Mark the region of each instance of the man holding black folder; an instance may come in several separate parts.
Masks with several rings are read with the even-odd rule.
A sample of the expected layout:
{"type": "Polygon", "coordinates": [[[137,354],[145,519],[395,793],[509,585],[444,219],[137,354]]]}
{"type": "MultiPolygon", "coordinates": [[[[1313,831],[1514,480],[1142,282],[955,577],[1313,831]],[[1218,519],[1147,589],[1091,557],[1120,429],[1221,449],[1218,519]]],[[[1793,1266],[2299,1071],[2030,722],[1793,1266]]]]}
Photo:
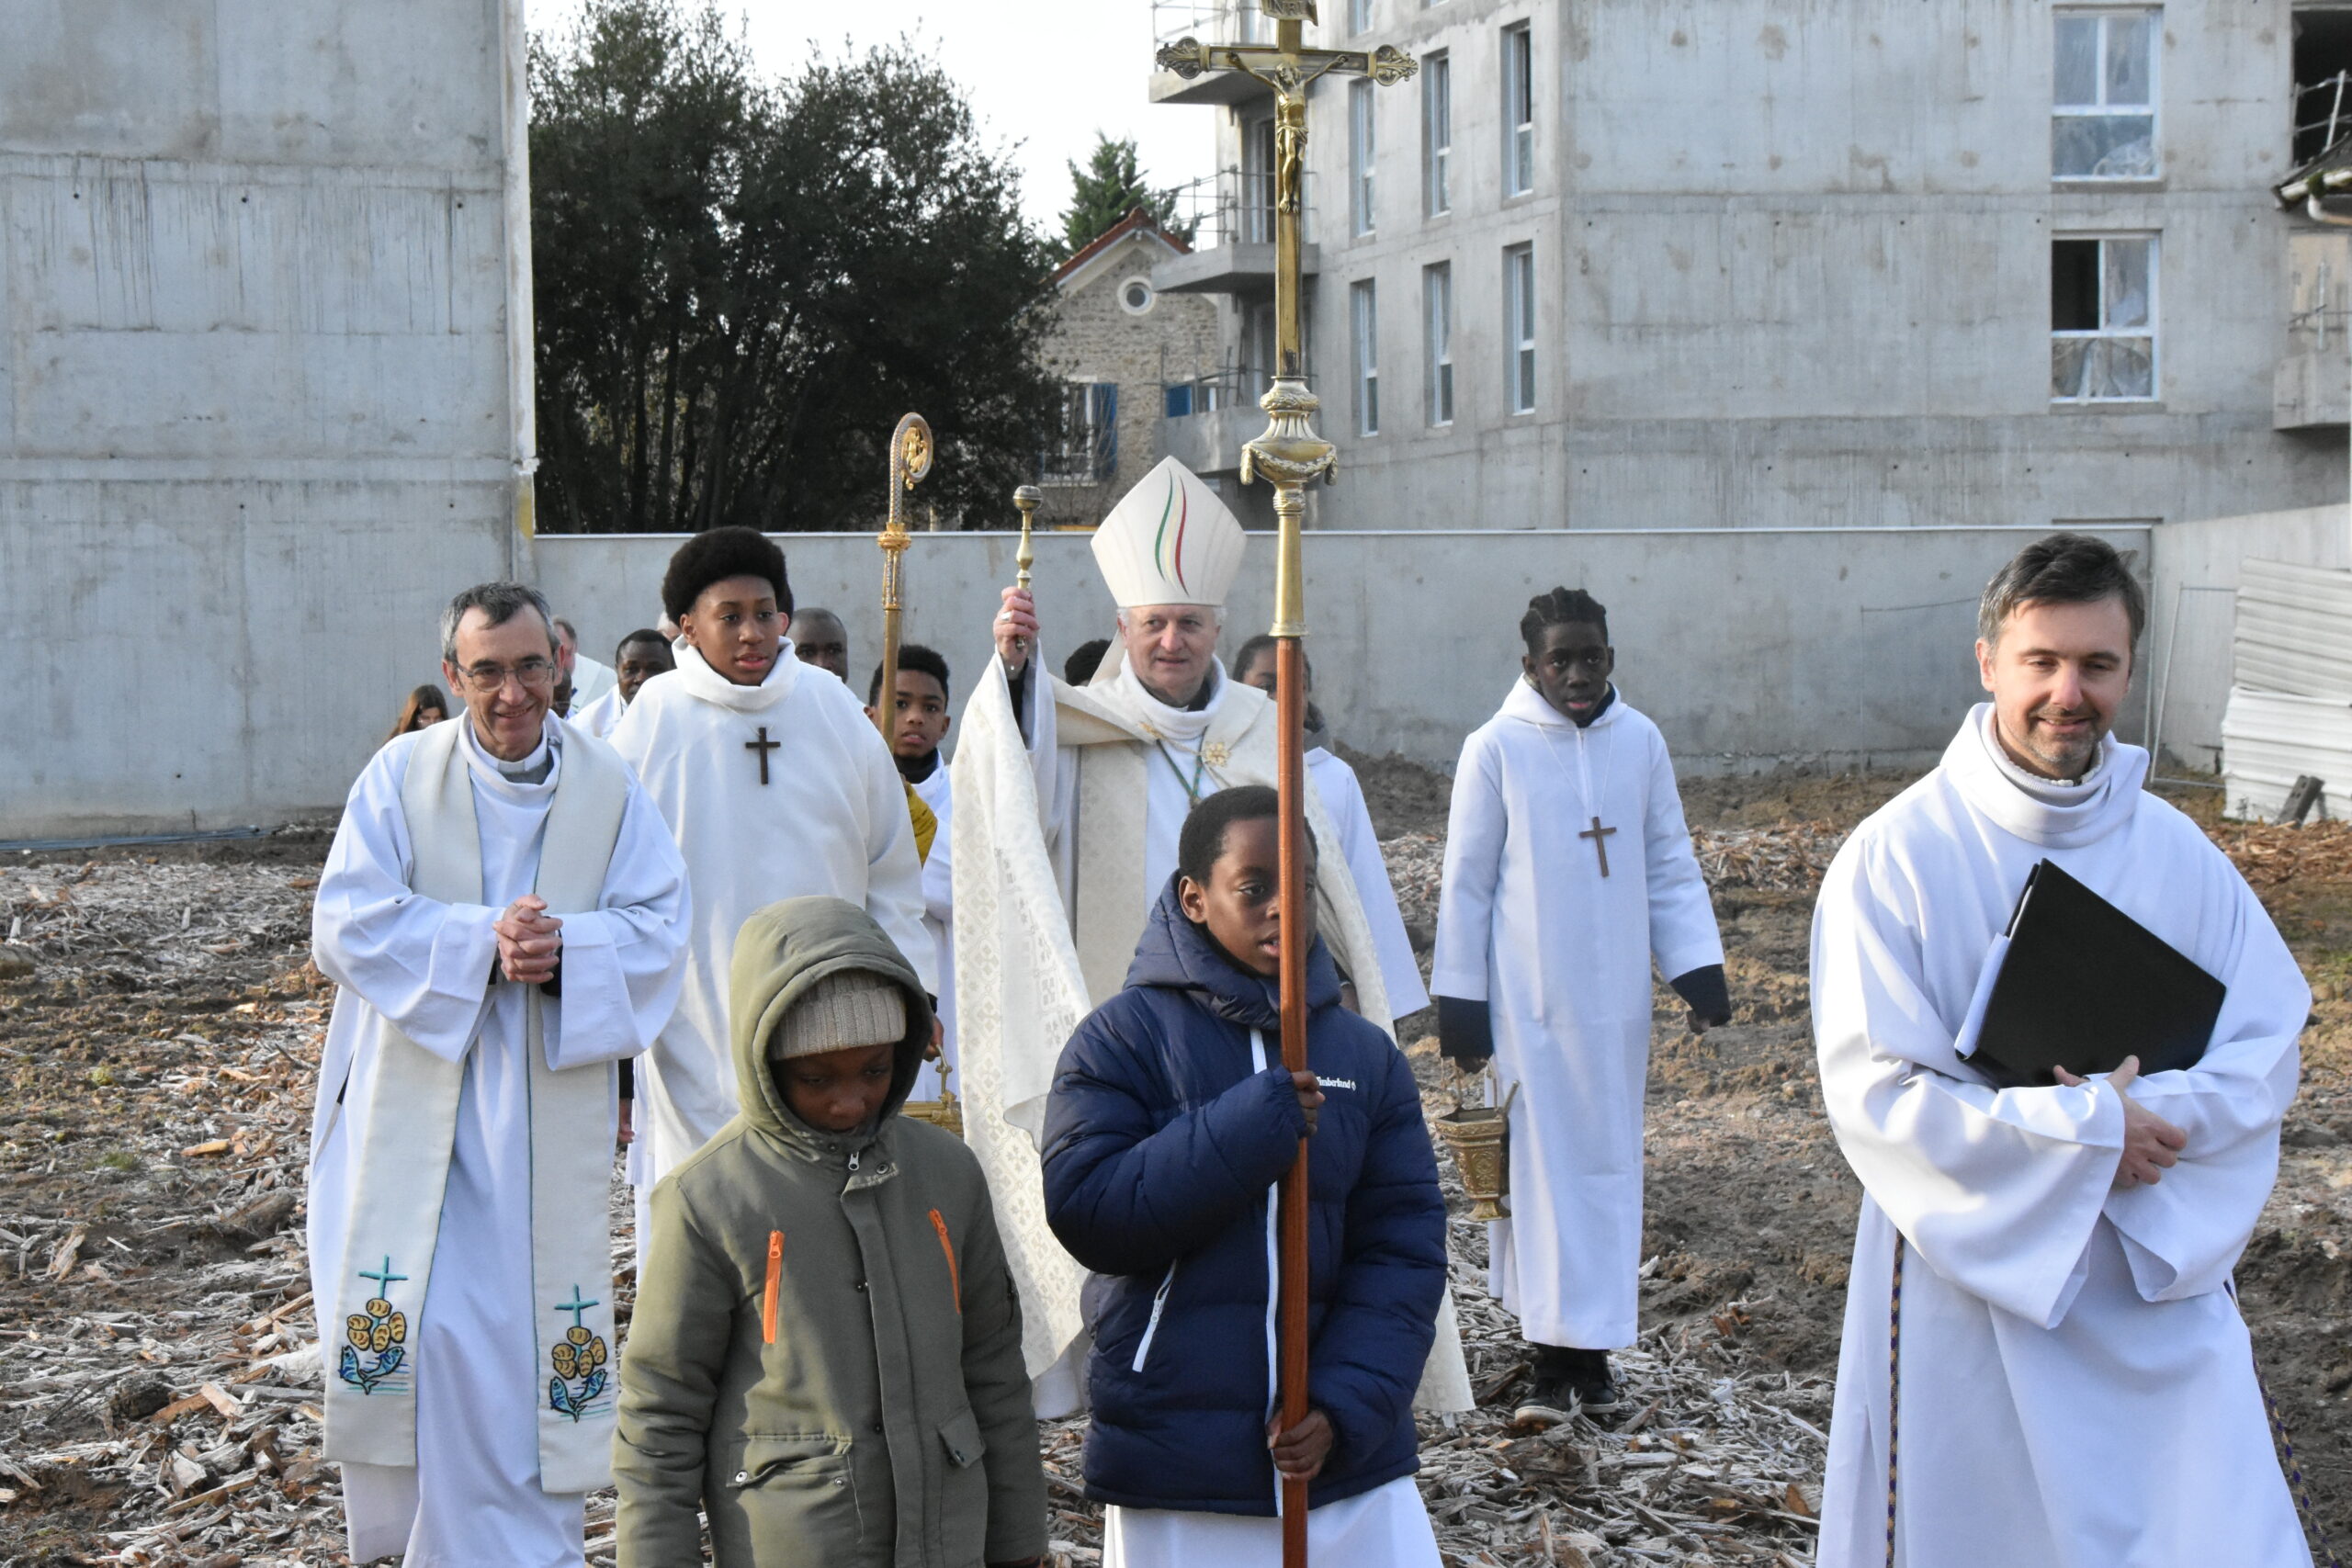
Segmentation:
{"type": "Polygon", "coordinates": [[[1859,828],[1828,872],[1815,915],[1812,964],[1815,1022],[1826,1106],[1842,1149],[1866,1190],[1851,1273],[1823,1515],[1820,1568],[1902,1563],[1905,1568],[2303,1567],[2312,1560],[2275,1457],[2247,1333],[2231,1292],[2231,1273],[2276,1179],[2279,1122],[2295,1091],[2309,991],[2267,915],[2232,865],[2192,822],[2143,789],[2149,757],[2109,734],[2130,683],[2145,598],[2120,556],[2098,539],[2061,534],[2027,547],[1985,590],[1977,650],[1989,703],[1973,709],[1934,772],[1859,828]]]}

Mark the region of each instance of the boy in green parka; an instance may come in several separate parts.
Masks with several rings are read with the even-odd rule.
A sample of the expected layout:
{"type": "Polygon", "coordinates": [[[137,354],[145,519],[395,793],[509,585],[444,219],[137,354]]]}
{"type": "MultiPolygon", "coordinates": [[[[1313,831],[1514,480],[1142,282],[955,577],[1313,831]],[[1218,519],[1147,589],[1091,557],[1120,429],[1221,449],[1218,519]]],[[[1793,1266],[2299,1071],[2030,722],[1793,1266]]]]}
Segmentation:
{"type": "Polygon", "coordinates": [[[615,1460],[619,1568],[671,1568],[701,1561],[697,1513],[706,1514],[718,1568],[1008,1568],[1036,1563],[1046,1547],[1044,1482],[1017,1303],[980,1168],[962,1141],[941,1129],[898,1114],[932,1037],[931,1009],[914,971],[865,910],[836,897],[802,897],[767,906],[747,919],[733,947],[730,1018],[741,1108],[734,1121],[655,1188],[650,1207],[656,1271],[642,1281],[621,1367],[615,1460]]]}

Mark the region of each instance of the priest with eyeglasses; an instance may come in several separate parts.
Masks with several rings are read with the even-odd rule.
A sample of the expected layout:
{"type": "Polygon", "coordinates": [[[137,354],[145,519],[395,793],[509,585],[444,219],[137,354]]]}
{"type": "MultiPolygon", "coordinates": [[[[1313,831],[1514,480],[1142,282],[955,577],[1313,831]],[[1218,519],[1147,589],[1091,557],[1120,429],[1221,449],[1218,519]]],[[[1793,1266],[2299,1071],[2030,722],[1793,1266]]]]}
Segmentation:
{"type": "Polygon", "coordinates": [[[354,784],[321,880],[313,917],[313,956],[336,987],[312,1130],[308,1239],[326,1392],[325,1457],[341,1462],[352,1561],[401,1553],[410,1568],[575,1568],[583,1562],[584,1494],[609,1483],[616,1361],[608,1201],[618,1113],[616,1064],[647,1050],[679,998],[689,906],[684,867],[662,814],[612,749],[549,712],[559,671],[552,615],[535,590],[503,581],[467,589],[442,615],[444,676],[466,705],[457,720],[394,738],[354,784]]]}

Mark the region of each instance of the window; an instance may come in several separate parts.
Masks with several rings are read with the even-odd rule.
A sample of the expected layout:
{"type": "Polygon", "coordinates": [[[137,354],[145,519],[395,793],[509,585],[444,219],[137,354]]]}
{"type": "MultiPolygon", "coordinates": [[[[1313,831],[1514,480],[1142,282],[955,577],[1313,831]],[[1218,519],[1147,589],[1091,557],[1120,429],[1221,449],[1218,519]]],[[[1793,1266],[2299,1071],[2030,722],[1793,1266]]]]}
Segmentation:
{"type": "Polygon", "coordinates": [[[1453,368],[1452,353],[1453,296],[1450,264],[1437,264],[1424,269],[1425,360],[1427,365],[1426,421],[1432,428],[1452,423],[1454,410],[1453,368]]]}
{"type": "Polygon", "coordinates": [[[1531,193],[1534,185],[1534,122],[1531,28],[1524,23],[1506,29],[1502,34],[1503,130],[1503,190],[1507,197],[1531,193]]]}
{"type": "Polygon", "coordinates": [[[1272,243],[1275,233],[1275,124],[1270,116],[1250,122],[1244,130],[1243,161],[1238,196],[1242,243],[1272,243]]]}
{"type": "Polygon", "coordinates": [[[1045,457],[1043,477],[1046,483],[1086,484],[1107,480],[1115,473],[1118,460],[1117,430],[1117,385],[1105,382],[1074,382],[1064,384],[1059,441],[1045,457]]]}
{"type": "Polygon", "coordinates": [[[2146,179],[2158,173],[2155,145],[2157,55],[2162,34],[2160,13],[2154,10],[2059,11],[2054,19],[2052,176],[2060,180],[2146,179]]]}
{"type": "Polygon", "coordinates": [[[1451,208],[1452,106],[1450,56],[1439,51],[1424,57],[1422,76],[1423,164],[1426,212],[1431,216],[1446,214],[1451,208]]]}
{"type": "Polygon", "coordinates": [[[1275,307],[1272,301],[1258,301],[1250,307],[1242,323],[1241,364],[1244,396],[1254,404],[1271,389],[1277,352],[1275,307]]]}
{"type": "Polygon", "coordinates": [[[1370,29],[1373,24],[1373,0],[1348,0],[1348,27],[1351,35],[1360,34],[1370,29]]]}
{"type": "Polygon", "coordinates": [[[1513,414],[1533,412],[1536,393],[1536,298],[1532,246],[1521,245],[1504,252],[1504,280],[1507,361],[1507,408],[1513,414]]]}
{"type": "Polygon", "coordinates": [[[1351,285],[1351,306],[1356,379],[1356,432],[1363,437],[1377,434],[1379,427],[1376,304],[1374,281],[1364,280],[1351,285]]]}
{"type": "Polygon", "coordinates": [[[2293,11],[2293,80],[2296,85],[2296,112],[2290,164],[2300,169],[2352,130],[2352,9],[2322,9],[2299,6],[2293,11]]]}
{"type": "Polygon", "coordinates": [[[1349,107],[1351,232],[1359,236],[1371,233],[1374,228],[1374,82],[1360,77],[1349,83],[1349,107]]]}
{"type": "Polygon", "coordinates": [[[1141,315],[1148,312],[1155,302],[1156,295],[1148,278],[1139,276],[1129,277],[1121,284],[1118,297],[1123,309],[1132,314],[1141,315]]]}
{"type": "Polygon", "coordinates": [[[1169,384],[1163,387],[1163,416],[1171,419],[1190,416],[1195,410],[1195,387],[1193,383],[1169,384]]]}
{"type": "Polygon", "coordinates": [[[2157,396],[2156,291],[2158,243],[2154,235],[2055,239],[2052,250],[2052,400],[2060,404],[2150,400],[2157,396]]]}

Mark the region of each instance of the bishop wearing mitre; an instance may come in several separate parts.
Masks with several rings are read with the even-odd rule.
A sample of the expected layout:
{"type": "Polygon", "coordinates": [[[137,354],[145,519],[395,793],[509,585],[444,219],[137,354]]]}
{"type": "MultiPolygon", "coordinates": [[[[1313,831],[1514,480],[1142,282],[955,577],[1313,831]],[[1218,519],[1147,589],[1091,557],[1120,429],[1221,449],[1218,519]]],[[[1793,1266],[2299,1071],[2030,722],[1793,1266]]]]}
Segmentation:
{"type": "MultiPolygon", "coordinates": [[[[1276,706],[1261,692],[1230,679],[1216,652],[1248,536],[1216,492],[1172,457],[1150,472],[1099,526],[1092,554],[1117,606],[1117,635],[1106,671],[1083,687],[1057,679],[1037,661],[1038,623],[1030,594],[1008,588],[993,629],[998,656],[975,683],[953,768],[956,989],[967,1134],[989,1179],[1024,1306],[1024,1335],[1040,1416],[1066,1415],[1081,1404],[1083,1269],[1056,1242],[1046,1223],[1037,1139],[1058,1055],[1080,1019],[1121,988],[1154,898],[1175,871],[1181,826],[1195,801],[1232,785],[1276,781],[1276,706]]],[[[1319,928],[1368,1019],[1391,1028],[1379,957],[1344,856],[1321,858],[1317,887],[1319,928]]],[[[1426,1408],[1468,1409],[1470,1395],[1449,1300],[1421,1396],[1426,1408]]],[[[1305,797],[1309,829],[1321,843],[1337,842],[1337,829],[1311,789],[1305,797]]]]}
{"type": "Polygon", "coordinates": [[[678,1000],[689,908],[684,866],[661,813],[610,748],[549,713],[559,672],[551,615],[534,589],[492,582],[459,593],[442,618],[444,675],[466,705],[456,719],[392,739],[353,786],[321,880],[312,918],[315,962],[336,985],[313,1125],[307,1238],[326,1386],[324,1456],[341,1462],[352,1562],[402,1552],[409,1568],[575,1568],[583,1562],[584,1493],[610,1483],[616,1368],[607,1198],[618,1111],[616,1063],[647,1049],[678,1000]]]}

